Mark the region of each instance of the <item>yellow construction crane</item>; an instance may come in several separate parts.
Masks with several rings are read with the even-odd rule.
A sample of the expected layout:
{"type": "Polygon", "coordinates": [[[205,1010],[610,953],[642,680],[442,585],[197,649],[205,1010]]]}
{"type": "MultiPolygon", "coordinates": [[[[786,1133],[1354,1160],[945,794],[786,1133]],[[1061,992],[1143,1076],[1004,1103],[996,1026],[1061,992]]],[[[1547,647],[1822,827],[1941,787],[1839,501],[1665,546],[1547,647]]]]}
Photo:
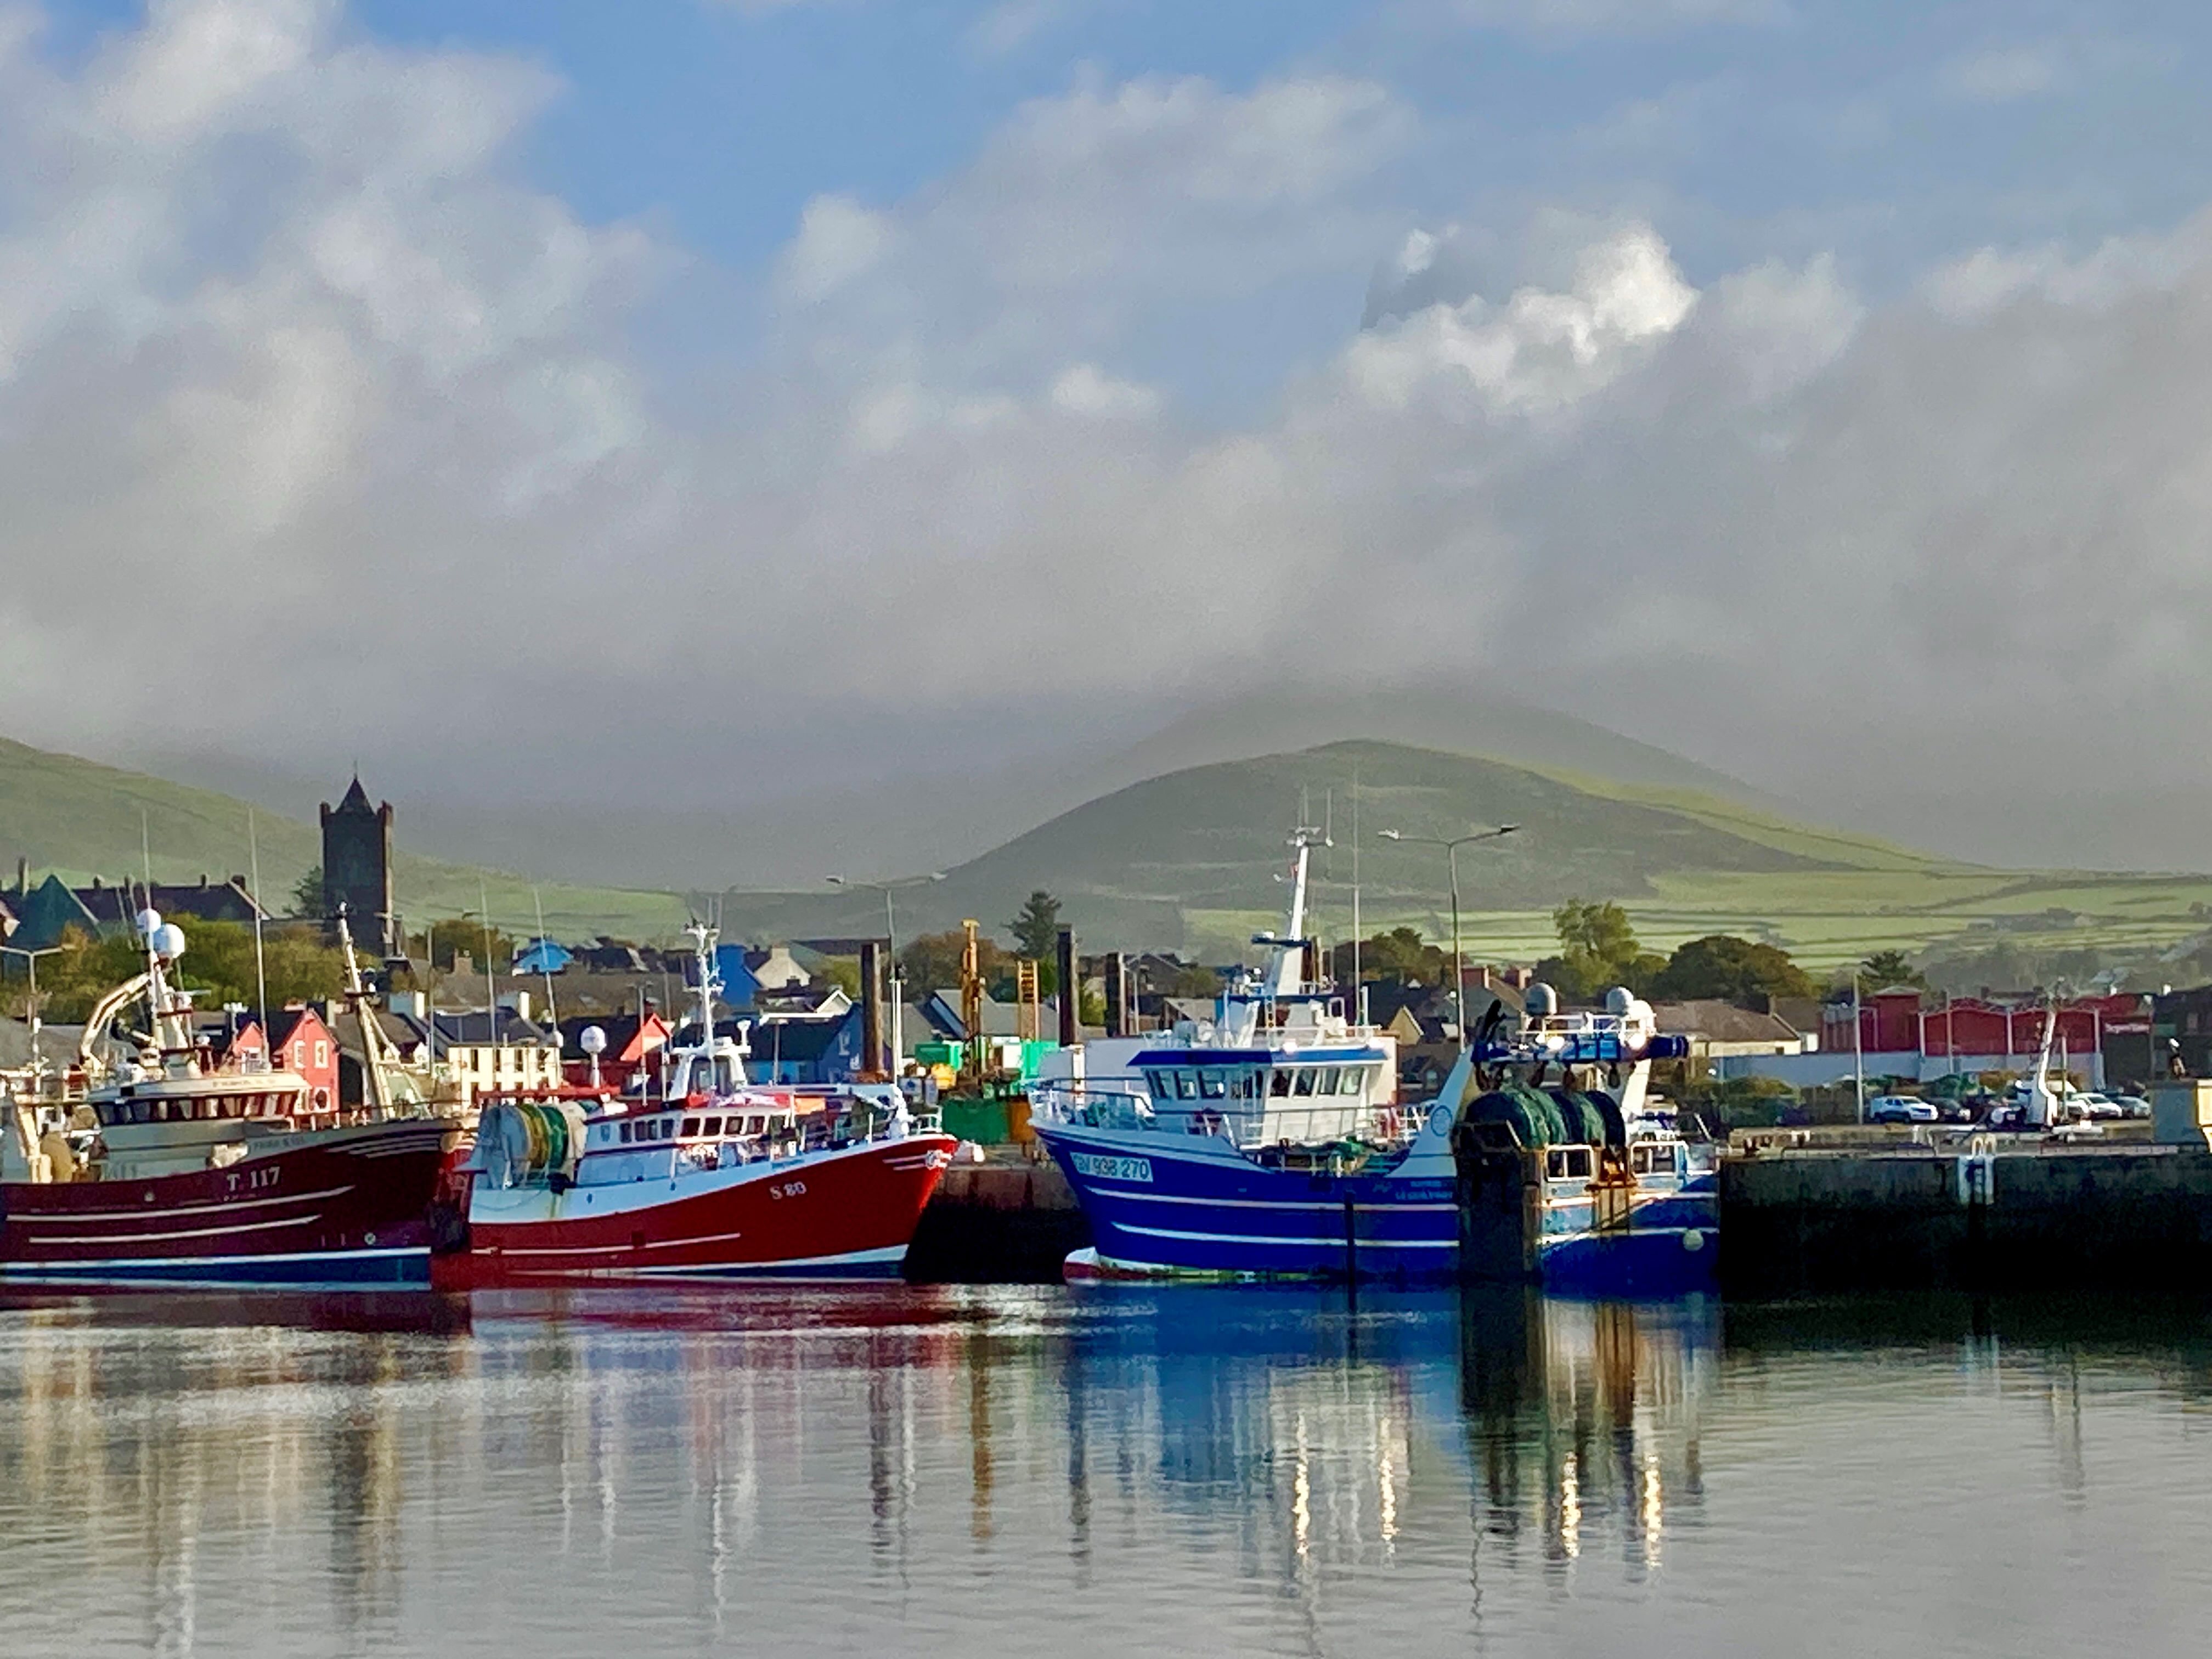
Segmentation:
{"type": "Polygon", "coordinates": [[[969,918],[962,922],[964,936],[961,968],[961,1015],[965,1040],[959,1083],[963,1089],[979,1088],[984,1074],[984,1035],[981,1030],[983,984],[979,964],[978,921],[969,918]]]}

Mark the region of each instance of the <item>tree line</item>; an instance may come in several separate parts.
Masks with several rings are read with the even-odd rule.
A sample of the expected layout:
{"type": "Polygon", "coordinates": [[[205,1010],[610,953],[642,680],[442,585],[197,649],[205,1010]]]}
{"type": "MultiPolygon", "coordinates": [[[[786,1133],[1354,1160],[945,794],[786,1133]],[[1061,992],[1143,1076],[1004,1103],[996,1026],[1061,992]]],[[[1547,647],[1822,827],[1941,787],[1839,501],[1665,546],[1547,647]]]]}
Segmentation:
{"type": "MultiPolygon", "coordinates": [[[[71,1024],[83,1020],[101,995],[143,970],[142,944],[129,933],[98,938],[78,927],[65,928],[56,951],[41,955],[36,963],[40,1017],[50,1023],[71,1024]]],[[[243,923],[196,920],[186,926],[187,951],[171,971],[173,983],[193,993],[196,1006],[208,1011],[234,1002],[253,1009],[258,1000],[253,931],[243,923]]],[[[336,996],[346,981],[342,954],[313,927],[283,925],[264,928],[269,1006],[280,1007],[289,1002],[336,996]]],[[[10,960],[5,1005],[10,1016],[28,1013],[28,976],[20,963],[10,960]]]]}

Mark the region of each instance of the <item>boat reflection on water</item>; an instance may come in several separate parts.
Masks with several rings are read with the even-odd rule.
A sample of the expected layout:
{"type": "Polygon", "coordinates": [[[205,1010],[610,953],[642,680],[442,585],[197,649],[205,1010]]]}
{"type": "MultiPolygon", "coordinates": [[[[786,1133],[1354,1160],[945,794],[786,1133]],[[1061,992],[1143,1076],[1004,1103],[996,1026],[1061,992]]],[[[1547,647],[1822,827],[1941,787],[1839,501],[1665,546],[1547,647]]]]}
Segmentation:
{"type": "Polygon", "coordinates": [[[1479,1540],[1510,1557],[1534,1537],[1550,1563],[1571,1563],[1608,1538],[1621,1560],[1632,1567],[1656,1567],[1662,1559],[1668,1511],[1697,1510],[1704,1498],[1699,1447],[1702,1413],[1718,1386],[1720,1334],[1717,1304],[1698,1298],[1657,1305],[1548,1301],[1510,1291],[1467,1297],[1461,1327],[1462,1396],[1474,1476],[1471,1489],[1479,1540]]]}
{"type": "MultiPolygon", "coordinates": [[[[1663,1597],[1674,1620],[1652,1652],[1770,1651],[1790,1630],[1764,1598],[1775,1582],[1816,1596],[1839,1543],[1878,1554],[1911,1516],[1890,1498],[1927,1488],[1978,1504],[1954,1553],[2067,1502],[2061,1535],[2125,1541],[2099,1504],[2124,1480],[2136,1515],[2182,1418],[2212,1396],[2212,1325],[2171,1310],[2138,1328],[2071,1324],[1949,1304],[1850,1311],[1731,1310],[1698,1302],[1632,1306],[1547,1300],[1516,1289],[1346,1297],[1341,1291],[789,1286],[735,1296],[704,1288],[376,1297],[97,1298],[0,1304],[0,1577],[13,1656],[102,1650],[234,1654],[453,1650],[568,1653],[835,1647],[905,1651],[1425,1652],[1478,1644],[1571,1649],[1586,1626],[1626,1643],[1663,1597]],[[1853,1515],[1885,1517],[1873,1535],[1835,1534],[1853,1515]],[[1905,1387],[1929,1409],[1893,1409],[1905,1387]]],[[[2061,1620],[2098,1585],[2037,1579],[1985,1591],[2061,1620]]],[[[1881,1559],[1901,1583],[1949,1559],[1916,1534],[1881,1559]]],[[[2158,1525],[2195,1549],[2194,1486],[2159,1511],[2158,1525]]],[[[2115,1589],[2098,1617],[2148,1605],[2115,1589]]]]}

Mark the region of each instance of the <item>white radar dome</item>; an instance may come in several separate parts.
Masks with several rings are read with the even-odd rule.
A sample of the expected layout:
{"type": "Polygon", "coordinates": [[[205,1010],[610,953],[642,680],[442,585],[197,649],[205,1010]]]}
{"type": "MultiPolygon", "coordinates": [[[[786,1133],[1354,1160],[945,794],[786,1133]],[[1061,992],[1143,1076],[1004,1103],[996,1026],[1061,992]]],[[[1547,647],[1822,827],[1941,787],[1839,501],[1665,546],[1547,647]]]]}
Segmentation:
{"type": "Polygon", "coordinates": [[[163,919],[157,910],[149,908],[137,914],[136,923],[140,937],[149,939],[163,924],[163,919]]]}
{"type": "Polygon", "coordinates": [[[1609,1013],[1618,1016],[1627,1016],[1632,1011],[1636,1000],[1633,993],[1627,988],[1617,985],[1607,993],[1605,1006],[1609,1013]]]}
{"type": "Polygon", "coordinates": [[[580,1048],[586,1055],[596,1057],[604,1053],[607,1047],[607,1037],[603,1029],[597,1025],[590,1025],[582,1031],[579,1038],[580,1048]]]}
{"type": "Polygon", "coordinates": [[[174,961],[185,954],[186,943],[183,930],[173,923],[163,923],[155,927],[149,935],[149,943],[154,952],[165,959],[174,961]]]}

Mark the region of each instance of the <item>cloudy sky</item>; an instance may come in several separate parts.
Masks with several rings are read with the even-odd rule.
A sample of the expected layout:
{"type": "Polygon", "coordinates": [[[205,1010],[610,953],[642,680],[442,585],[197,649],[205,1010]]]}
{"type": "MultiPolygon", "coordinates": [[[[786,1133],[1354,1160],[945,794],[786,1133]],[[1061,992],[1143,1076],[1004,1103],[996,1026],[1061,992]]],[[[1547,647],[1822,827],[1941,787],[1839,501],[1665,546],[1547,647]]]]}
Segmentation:
{"type": "Polygon", "coordinates": [[[108,758],[229,755],[321,773],[353,760],[405,791],[718,809],[894,771],[986,766],[1083,740],[1123,740],[1225,691],[1441,674],[1502,687],[1686,754],[1833,816],[1993,856],[2210,865],[2212,498],[2212,15],[2200,4],[2054,0],[163,0],[153,4],[0,4],[0,732],[108,758]]]}

